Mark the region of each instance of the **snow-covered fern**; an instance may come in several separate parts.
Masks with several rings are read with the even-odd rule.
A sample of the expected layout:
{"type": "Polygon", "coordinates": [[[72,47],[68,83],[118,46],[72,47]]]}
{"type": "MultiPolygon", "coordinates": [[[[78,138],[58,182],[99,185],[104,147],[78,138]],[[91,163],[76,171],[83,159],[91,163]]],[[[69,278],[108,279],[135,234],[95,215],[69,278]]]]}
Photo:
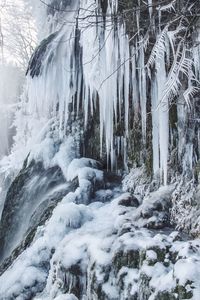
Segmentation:
{"type": "Polygon", "coordinates": [[[146,67],[149,68],[154,64],[156,58],[162,57],[165,52],[166,49],[165,44],[165,38],[166,40],[169,25],[166,25],[162,31],[158,36],[156,41],[154,45],[149,58],[147,62],[146,67]]]}
{"type": "Polygon", "coordinates": [[[181,23],[181,21],[179,25],[175,30],[168,31],[167,33],[167,37],[170,44],[172,51],[174,57],[175,55],[175,48],[174,50],[176,38],[177,36],[180,32],[185,30],[186,29],[181,23]]]}
{"type": "Polygon", "coordinates": [[[162,58],[164,55],[166,51],[166,42],[169,42],[170,45],[174,56],[175,54],[174,46],[176,39],[177,35],[182,31],[186,29],[185,28],[182,24],[182,23],[181,19],[180,22],[176,29],[171,31],[169,29],[170,25],[179,19],[175,19],[167,24],[163,29],[161,32],[157,37],[156,41],[153,47],[150,55],[148,60],[146,64],[146,68],[149,69],[155,63],[156,59],[162,58]]]}
{"type": "MultiPolygon", "coordinates": [[[[164,102],[167,98],[169,101],[171,100],[176,96],[178,95],[180,87],[181,87],[180,75],[183,74],[188,78],[189,74],[193,74],[192,68],[193,63],[192,59],[188,56],[188,51],[185,46],[183,42],[181,41],[178,46],[176,52],[174,59],[174,61],[172,65],[166,81],[165,87],[162,98],[160,102],[164,102]]],[[[190,89],[186,90],[185,92],[186,102],[188,102],[188,98],[194,91],[194,87],[190,86],[190,89]]],[[[191,76],[195,79],[194,75],[191,76]]]]}
{"type": "Polygon", "coordinates": [[[191,108],[191,98],[195,96],[199,91],[200,90],[199,87],[195,86],[189,86],[185,91],[183,94],[184,100],[185,100],[188,107],[191,108]]]}
{"type": "Polygon", "coordinates": [[[173,1],[166,5],[161,5],[163,6],[159,5],[156,9],[158,10],[163,11],[171,11],[171,10],[175,11],[174,4],[175,6],[176,0],[173,0],[173,1]]]}

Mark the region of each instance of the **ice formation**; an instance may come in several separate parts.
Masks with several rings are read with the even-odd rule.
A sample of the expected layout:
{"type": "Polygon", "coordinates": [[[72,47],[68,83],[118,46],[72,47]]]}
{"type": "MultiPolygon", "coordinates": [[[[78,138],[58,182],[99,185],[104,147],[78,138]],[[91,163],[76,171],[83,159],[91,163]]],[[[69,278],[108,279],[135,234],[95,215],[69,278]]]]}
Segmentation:
{"type": "MultiPolygon", "coordinates": [[[[59,14],[60,22],[57,22],[57,10],[49,20],[50,34],[41,44],[32,58],[28,69],[26,90],[22,99],[21,108],[16,119],[17,133],[16,139],[17,143],[16,147],[21,147],[20,141],[25,141],[26,153],[30,150],[33,139],[44,126],[51,120],[58,129],[60,139],[62,140],[67,130],[70,116],[78,117],[80,113],[84,112],[85,128],[96,111],[99,115],[100,123],[100,131],[99,136],[102,152],[104,146],[107,154],[107,164],[113,169],[117,168],[116,160],[120,155],[124,157],[124,167],[127,168],[127,148],[130,137],[130,114],[134,116],[135,123],[141,118],[143,148],[147,146],[147,115],[151,113],[152,121],[153,172],[156,177],[159,173],[162,183],[167,184],[168,178],[167,172],[169,159],[169,110],[173,96],[178,93],[180,86],[180,80],[174,76],[191,71],[192,57],[189,65],[186,50],[183,49],[183,54],[179,53],[181,46],[175,49],[174,42],[177,33],[183,29],[179,24],[175,31],[170,31],[169,25],[158,32],[156,42],[149,56],[148,62],[144,61],[148,46],[148,37],[140,35],[133,42],[129,42],[129,38],[126,32],[126,24],[119,16],[116,20],[113,16],[117,10],[118,5],[117,1],[108,1],[106,16],[102,15],[100,7],[96,1],[81,0],[79,4],[76,0],[59,14]],[[149,99],[149,88],[146,83],[149,76],[151,80],[151,111],[147,107],[149,99]],[[174,63],[169,71],[166,70],[168,59],[173,53],[174,63]],[[176,57],[184,62],[182,66],[176,61],[176,57]],[[117,130],[121,125],[121,129],[118,133],[117,130]]],[[[198,47],[194,47],[194,61],[197,61],[198,47]]],[[[192,87],[186,91],[188,100],[193,91],[192,87]]],[[[196,76],[198,77],[198,69],[196,65],[196,76]]]]}
{"type": "Polygon", "coordinates": [[[77,117],[83,110],[85,121],[85,127],[95,111],[98,111],[100,120],[100,135],[101,153],[105,144],[108,164],[112,169],[116,169],[116,158],[121,154],[124,158],[124,163],[126,168],[127,147],[130,125],[129,115],[133,113],[136,121],[138,114],[141,114],[142,134],[144,148],[146,144],[147,96],[147,80],[156,55],[156,73],[151,75],[151,93],[153,148],[153,166],[154,174],[160,173],[162,183],[167,184],[167,173],[169,138],[168,98],[163,100],[163,95],[168,76],[165,69],[166,51],[175,51],[169,45],[167,50],[162,50],[163,44],[169,44],[167,30],[161,33],[161,46],[156,44],[146,66],[144,58],[146,44],[140,36],[132,46],[126,33],[126,24],[120,18],[116,20],[112,18],[117,8],[117,1],[109,1],[106,16],[102,16],[101,11],[96,1],[74,1],[69,10],[64,11],[61,20],[61,24],[57,23],[56,14],[50,20],[51,35],[44,40],[37,50],[30,63],[28,72],[26,89],[22,98],[21,108],[16,117],[17,134],[16,139],[18,150],[21,146],[20,140],[27,149],[23,152],[27,154],[39,130],[49,122],[53,122],[58,129],[60,139],[64,138],[70,115],[77,117]],[[116,136],[116,131],[120,123],[123,129],[116,136]]]}

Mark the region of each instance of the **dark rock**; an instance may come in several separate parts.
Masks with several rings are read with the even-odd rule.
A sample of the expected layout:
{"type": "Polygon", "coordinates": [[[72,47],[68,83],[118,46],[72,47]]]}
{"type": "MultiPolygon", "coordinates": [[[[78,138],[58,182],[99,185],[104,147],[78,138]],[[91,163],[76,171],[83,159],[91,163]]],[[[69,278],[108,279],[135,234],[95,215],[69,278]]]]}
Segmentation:
{"type": "Polygon", "coordinates": [[[150,218],[148,219],[146,224],[144,226],[145,228],[157,230],[159,229],[170,228],[171,226],[169,214],[164,212],[154,212],[154,215],[150,218]]]}
{"type": "MultiPolygon", "coordinates": [[[[97,266],[95,262],[91,267],[90,272],[91,283],[88,287],[93,298],[91,299],[98,297],[98,300],[109,300],[108,296],[107,296],[102,287],[102,285],[108,281],[111,270],[111,266],[109,265],[105,266],[101,266],[102,272],[101,271],[102,277],[103,278],[99,279],[98,278],[96,274],[97,266]]],[[[98,268],[99,270],[99,265],[98,268]]]]}
{"type": "Polygon", "coordinates": [[[146,207],[143,209],[142,210],[140,214],[141,217],[145,219],[148,219],[152,217],[153,215],[153,213],[154,211],[152,207],[146,207]]]}
{"type": "MultiPolygon", "coordinates": [[[[29,73],[32,78],[41,74],[42,63],[49,45],[50,45],[52,41],[55,37],[57,34],[57,32],[51,34],[48,38],[44,39],[36,49],[31,58],[29,63],[28,68],[26,72],[26,76],[29,73]]],[[[53,57],[49,58],[52,59],[52,58],[53,57]]],[[[49,62],[50,64],[50,61],[49,62]]]]}
{"type": "Polygon", "coordinates": [[[169,249],[169,258],[172,263],[175,264],[177,260],[178,254],[178,252],[176,251],[171,251],[171,249],[169,249]]]}
{"type": "Polygon", "coordinates": [[[112,260],[113,265],[115,270],[116,275],[123,266],[130,268],[139,268],[140,262],[140,253],[139,249],[132,249],[130,250],[125,250],[127,251],[120,250],[116,252],[112,260]]]}
{"type": "Polygon", "coordinates": [[[125,196],[125,198],[121,199],[118,203],[118,205],[121,205],[127,207],[137,207],[139,206],[139,202],[137,198],[135,196],[131,195],[129,196],[125,196]]]}
{"type": "Polygon", "coordinates": [[[190,281],[186,282],[185,286],[180,285],[177,285],[175,289],[175,292],[179,295],[179,299],[191,299],[193,298],[193,294],[192,290],[186,288],[188,287],[186,287],[188,284],[188,286],[192,284],[191,280],[190,282],[188,282],[190,281]]]}
{"type": "Polygon", "coordinates": [[[54,270],[53,283],[57,280],[57,278],[60,283],[59,289],[63,294],[68,293],[73,294],[79,299],[81,299],[83,295],[83,291],[87,290],[86,289],[86,281],[87,275],[85,271],[81,269],[81,261],[78,261],[78,262],[72,265],[68,268],[66,268],[62,266],[62,262],[54,262],[54,270]]]}
{"type": "Polygon", "coordinates": [[[140,299],[144,300],[148,300],[150,296],[152,291],[151,290],[149,287],[149,283],[151,279],[152,278],[148,276],[143,272],[141,272],[139,280],[139,291],[140,299]]]}
{"type": "Polygon", "coordinates": [[[125,234],[126,233],[130,232],[134,227],[134,225],[133,227],[131,223],[127,223],[129,224],[124,224],[118,233],[119,236],[121,236],[125,234]]]}
{"type": "Polygon", "coordinates": [[[120,295],[119,299],[128,300],[138,300],[138,292],[136,291],[133,292],[132,288],[132,284],[130,284],[127,286],[126,286],[124,281],[126,280],[125,278],[127,275],[128,274],[127,271],[123,271],[125,272],[120,273],[119,278],[117,284],[118,288],[119,286],[119,291],[120,295]]]}
{"type": "Polygon", "coordinates": [[[112,172],[104,171],[104,180],[107,186],[108,182],[110,186],[113,187],[117,186],[117,187],[121,186],[121,178],[122,180],[121,176],[117,175],[117,174],[112,172]]]}
{"type": "Polygon", "coordinates": [[[172,292],[166,291],[161,291],[163,292],[158,292],[154,299],[157,300],[177,300],[177,296],[172,292]]]}
{"type": "Polygon", "coordinates": [[[79,264],[76,264],[69,267],[71,268],[67,269],[69,270],[67,271],[75,276],[79,276],[82,275],[82,272],[79,264]]]}

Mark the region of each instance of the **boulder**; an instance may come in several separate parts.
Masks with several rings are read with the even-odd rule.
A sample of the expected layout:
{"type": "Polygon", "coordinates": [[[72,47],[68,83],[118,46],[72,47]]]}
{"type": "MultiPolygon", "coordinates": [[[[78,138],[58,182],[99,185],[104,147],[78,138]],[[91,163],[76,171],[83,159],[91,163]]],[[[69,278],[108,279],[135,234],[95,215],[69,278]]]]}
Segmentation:
{"type": "Polygon", "coordinates": [[[118,205],[121,205],[127,207],[137,207],[139,206],[139,202],[137,198],[133,195],[129,194],[124,195],[124,199],[123,197],[120,201],[119,199],[118,205]]]}

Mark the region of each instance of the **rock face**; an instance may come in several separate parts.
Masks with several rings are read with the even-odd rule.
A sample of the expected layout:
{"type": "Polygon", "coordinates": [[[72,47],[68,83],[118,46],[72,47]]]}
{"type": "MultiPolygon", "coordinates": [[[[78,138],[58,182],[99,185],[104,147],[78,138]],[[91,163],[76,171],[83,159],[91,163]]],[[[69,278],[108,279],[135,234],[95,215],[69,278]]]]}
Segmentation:
{"type": "MultiPolygon", "coordinates": [[[[28,165],[23,168],[13,182],[8,190],[0,223],[0,248],[1,260],[8,257],[18,244],[20,244],[28,235],[30,239],[30,234],[32,231],[32,237],[34,236],[33,232],[35,232],[38,226],[43,224],[50,215],[57,204],[69,191],[73,191],[73,184],[67,185],[60,168],[59,167],[55,167],[45,170],[42,162],[37,162],[33,161],[28,165]]],[[[30,244],[31,240],[27,243],[30,244]]]]}
{"type": "Polygon", "coordinates": [[[118,204],[126,207],[137,207],[139,206],[139,202],[137,198],[133,195],[127,194],[128,195],[124,195],[123,199],[120,200],[118,204]]]}
{"type": "Polygon", "coordinates": [[[57,33],[54,33],[47,38],[48,39],[43,40],[36,50],[29,63],[29,64],[26,75],[29,73],[32,78],[36,76],[39,76],[42,70],[41,69],[43,60],[45,59],[45,54],[53,39],[55,38],[56,34],[57,33]]]}

